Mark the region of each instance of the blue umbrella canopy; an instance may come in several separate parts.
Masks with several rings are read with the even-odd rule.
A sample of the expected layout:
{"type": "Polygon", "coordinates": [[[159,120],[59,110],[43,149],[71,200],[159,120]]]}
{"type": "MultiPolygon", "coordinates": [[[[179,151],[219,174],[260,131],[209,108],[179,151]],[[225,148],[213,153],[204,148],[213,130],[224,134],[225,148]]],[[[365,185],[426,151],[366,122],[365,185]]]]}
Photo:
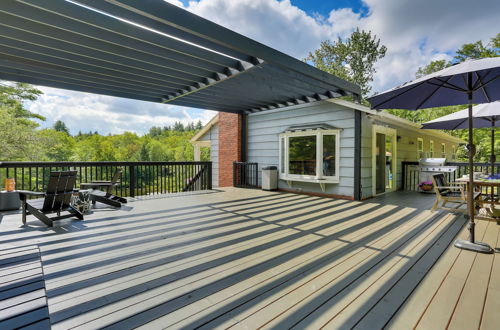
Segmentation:
{"type": "Polygon", "coordinates": [[[454,105],[468,104],[467,114],[468,112],[467,125],[469,139],[468,143],[469,173],[469,180],[467,196],[470,237],[469,241],[457,240],[455,246],[465,249],[481,252],[492,253],[493,249],[487,244],[475,241],[475,225],[474,221],[475,211],[475,205],[473,197],[474,185],[473,173],[474,169],[473,158],[475,154],[475,147],[473,143],[473,104],[491,103],[500,100],[500,57],[471,60],[466,61],[425,76],[369,98],[368,99],[373,109],[404,109],[413,110],[454,105]]]}
{"type": "MultiPolygon", "coordinates": [[[[500,101],[476,105],[472,109],[472,124],[474,128],[491,128],[491,156],[490,160],[491,164],[491,175],[494,175],[496,158],[495,153],[495,142],[494,128],[500,126],[500,101]]],[[[434,119],[434,120],[422,124],[422,129],[443,129],[447,130],[464,129],[468,128],[468,118],[469,120],[468,108],[448,115],[434,119]]]]}
{"type": "Polygon", "coordinates": [[[436,107],[469,104],[468,93],[470,90],[472,97],[472,104],[488,103],[500,100],[500,57],[495,57],[466,61],[425,76],[389,90],[373,96],[368,99],[373,109],[402,109],[415,110],[436,107]],[[469,82],[469,74],[472,80],[469,82]]]}
{"type": "MultiPolygon", "coordinates": [[[[500,101],[476,105],[472,108],[473,116],[473,128],[479,128],[500,127],[500,101]]],[[[468,109],[464,109],[445,116],[440,117],[422,124],[422,129],[442,129],[447,130],[464,129],[468,128],[468,109]]]]}

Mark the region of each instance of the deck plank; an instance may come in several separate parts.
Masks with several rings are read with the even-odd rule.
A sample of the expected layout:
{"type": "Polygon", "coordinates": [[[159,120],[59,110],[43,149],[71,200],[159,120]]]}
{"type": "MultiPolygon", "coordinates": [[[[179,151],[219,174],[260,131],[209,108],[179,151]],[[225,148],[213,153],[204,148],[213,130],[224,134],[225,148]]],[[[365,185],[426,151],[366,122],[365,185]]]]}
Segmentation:
{"type": "MultiPolygon", "coordinates": [[[[469,275],[465,284],[459,300],[451,318],[449,325],[452,329],[460,327],[464,328],[475,329],[479,328],[481,322],[481,318],[485,300],[494,257],[494,254],[482,254],[478,253],[471,267],[469,275]]],[[[496,230],[496,223],[490,222],[487,227],[482,241],[491,244],[496,243],[498,234],[496,230]]]]}
{"type": "MultiPolygon", "coordinates": [[[[437,292],[427,307],[416,326],[417,329],[441,328],[447,328],[452,314],[460,297],[460,295],[466,282],[477,254],[475,253],[468,253],[468,251],[461,250],[457,259],[447,274],[437,292]]],[[[476,227],[476,234],[479,239],[483,240],[487,228],[490,223],[483,222],[479,222],[476,227]]]]}
{"type": "Polygon", "coordinates": [[[25,327],[36,329],[49,329],[50,327],[45,286],[43,280],[43,273],[39,248],[36,246],[22,246],[18,248],[6,248],[0,258],[0,329],[11,329],[25,327]]]}
{"type": "MultiPolygon", "coordinates": [[[[500,280],[500,256],[497,251],[493,256],[493,260],[486,294],[480,327],[480,329],[492,329],[497,328],[500,323],[500,280]]],[[[497,234],[497,239],[492,241],[490,244],[498,249],[500,246],[500,230],[496,230],[497,234]]]]}
{"type": "MultiPolygon", "coordinates": [[[[0,301],[0,311],[15,307],[23,311],[23,300],[37,301],[45,277],[53,329],[79,328],[84,329],[105,327],[126,329],[138,326],[146,328],[225,328],[288,327],[298,322],[301,327],[338,327],[379,328],[387,323],[387,327],[397,329],[418,326],[445,327],[449,318],[458,329],[466,325],[452,314],[456,305],[458,313],[470,303],[465,297],[483,297],[484,303],[474,308],[473,323],[477,328],[478,312],[482,312],[481,328],[490,329],[499,323],[500,286],[492,279],[500,275],[500,260],[471,257],[472,253],[453,248],[451,243],[465,220],[444,212],[428,212],[435,196],[405,193],[387,194],[367,201],[357,202],[275,192],[231,188],[222,192],[131,201],[124,210],[97,209],[82,222],[72,221],[58,228],[19,227],[19,215],[6,215],[0,225],[2,237],[0,260],[8,260],[0,270],[0,301]],[[36,260],[26,259],[34,242],[40,247],[43,271],[36,272],[36,260]],[[435,313],[447,313],[443,324],[435,313]],[[483,274],[483,269],[490,269],[491,273],[483,274]],[[442,306],[451,299],[451,306],[442,306]],[[476,286],[482,289],[472,292],[476,286]]],[[[477,222],[477,238],[486,233],[485,239],[498,239],[498,226],[477,222]]],[[[35,328],[48,326],[48,316],[26,324],[35,328]]],[[[48,312],[47,306],[23,315],[41,315],[48,312]]],[[[23,317],[15,316],[0,322],[0,327],[23,317]]]]}

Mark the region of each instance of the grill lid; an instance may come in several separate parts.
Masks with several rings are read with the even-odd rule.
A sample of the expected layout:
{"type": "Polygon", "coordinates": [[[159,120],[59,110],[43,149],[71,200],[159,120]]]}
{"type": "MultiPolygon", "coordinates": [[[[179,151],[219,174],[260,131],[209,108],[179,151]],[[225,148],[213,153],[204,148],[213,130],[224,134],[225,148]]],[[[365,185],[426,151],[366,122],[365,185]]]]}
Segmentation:
{"type": "Polygon", "coordinates": [[[421,158],[419,162],[421,166],[444,166],[445,161],[446,163],[446,158],[421,158]]]}

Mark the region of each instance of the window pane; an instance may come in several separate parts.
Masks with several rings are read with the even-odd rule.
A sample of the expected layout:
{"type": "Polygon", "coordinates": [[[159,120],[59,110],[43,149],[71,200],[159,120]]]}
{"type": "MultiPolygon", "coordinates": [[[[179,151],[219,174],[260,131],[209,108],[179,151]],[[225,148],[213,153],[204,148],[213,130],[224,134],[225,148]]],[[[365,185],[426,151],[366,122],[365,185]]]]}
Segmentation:
{"type": "Polygon", "coordinates": [[[304,175],[316,176],[316,136],[301,136],[299,137],[289,137],[289,174],[304,175]]]}
{"type": "Polygon", "coordinates": [[[335,163],[336,163],[335,159],[336,149],[336,135],[324,135],[323,138],[323,176],[335,176],[335,172],[336,168],[335,163]]]}

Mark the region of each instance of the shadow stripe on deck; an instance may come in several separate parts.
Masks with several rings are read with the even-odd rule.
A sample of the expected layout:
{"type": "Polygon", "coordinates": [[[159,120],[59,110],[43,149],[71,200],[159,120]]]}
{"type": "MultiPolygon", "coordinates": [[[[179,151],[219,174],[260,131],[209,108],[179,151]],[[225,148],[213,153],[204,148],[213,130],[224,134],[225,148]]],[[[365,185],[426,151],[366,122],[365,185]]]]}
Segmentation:
{"type": "Polygon", "coordinates": [[[0,329],[51,329],[50,323],[48,307],[40,253],[38,246],[22,246],[24,247],[5,248],[0,251],[0,329]]]}

